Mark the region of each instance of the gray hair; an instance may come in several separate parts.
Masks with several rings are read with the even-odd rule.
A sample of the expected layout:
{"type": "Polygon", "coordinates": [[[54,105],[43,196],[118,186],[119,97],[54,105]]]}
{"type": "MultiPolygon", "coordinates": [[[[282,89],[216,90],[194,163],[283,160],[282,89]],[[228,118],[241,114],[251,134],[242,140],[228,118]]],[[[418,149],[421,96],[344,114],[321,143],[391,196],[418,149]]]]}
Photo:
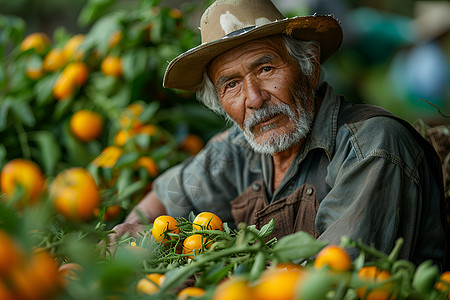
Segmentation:
{"type": "MultiPolygon", "coordinates": [[[[313,60],[316,58],[315,48],[320,49],[319,43],[315,41],[303,41],[292,38],[293,37],[282,36],[285,47],[289,55],[296,61],[297,61],[302,71],[307,77],[311,76],[314,70],[314,64],[313,60]]],[[[209,77],[206,68],[203,74],[203,78],[202,83],[198,86],[196,94],[198,100],[211,110],[222,116],[227,117],[227,114],[219,102],[217,92],[213,83],[209,77]]]]}

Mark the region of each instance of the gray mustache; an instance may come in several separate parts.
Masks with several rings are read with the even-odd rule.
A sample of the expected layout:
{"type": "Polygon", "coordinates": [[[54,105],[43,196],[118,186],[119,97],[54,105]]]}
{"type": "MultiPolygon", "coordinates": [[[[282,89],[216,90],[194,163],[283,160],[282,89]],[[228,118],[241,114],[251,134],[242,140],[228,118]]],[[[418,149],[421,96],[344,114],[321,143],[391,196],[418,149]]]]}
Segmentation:
{"type": "Polygon", "coordinates": [[[278,105],[267,105],[256,110],[252,114],[249,119],[245,121],[244,126],[245,130],[250,133],[252,128],[260,123],[273,117],[277,115],[282,114],[286,115],[288,118],[293,119],[293,113],[290,107],[286,104],[280,104],[278,105]]]}

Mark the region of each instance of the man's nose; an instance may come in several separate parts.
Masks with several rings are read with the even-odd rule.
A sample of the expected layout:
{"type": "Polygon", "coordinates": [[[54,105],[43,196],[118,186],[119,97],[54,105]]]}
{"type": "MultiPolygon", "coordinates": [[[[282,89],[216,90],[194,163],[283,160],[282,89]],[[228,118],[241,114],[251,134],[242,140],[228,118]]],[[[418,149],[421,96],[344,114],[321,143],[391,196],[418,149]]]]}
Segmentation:
{"type": "Polygon", "coordinates": [[[245,81],[244,87],[246,91],[246,107],[250,109],[256,109],[260,108],[263,104],[264,102],[268,100],[270,96],[268,92],[264,89],[264,83],[260,80],[252,78],[250,78],[245,81]]]}

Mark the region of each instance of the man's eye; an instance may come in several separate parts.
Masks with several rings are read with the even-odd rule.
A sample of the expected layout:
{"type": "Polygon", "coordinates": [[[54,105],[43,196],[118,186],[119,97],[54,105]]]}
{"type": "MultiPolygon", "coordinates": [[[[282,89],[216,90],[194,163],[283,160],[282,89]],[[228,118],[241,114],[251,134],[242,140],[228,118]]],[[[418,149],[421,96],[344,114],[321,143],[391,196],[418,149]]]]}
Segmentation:
{"type": "Polygon", "coordinates": [[[234,88],[236,86],[236,82],[231,82],[227,84],[227,87],[230,88],[234,88]]]}
{"type": "Polygon", "coordinates": [[[265,66],[261,69],[266,72],[273,70],[272,69],[272,67],[268,66],[265,66]]]}

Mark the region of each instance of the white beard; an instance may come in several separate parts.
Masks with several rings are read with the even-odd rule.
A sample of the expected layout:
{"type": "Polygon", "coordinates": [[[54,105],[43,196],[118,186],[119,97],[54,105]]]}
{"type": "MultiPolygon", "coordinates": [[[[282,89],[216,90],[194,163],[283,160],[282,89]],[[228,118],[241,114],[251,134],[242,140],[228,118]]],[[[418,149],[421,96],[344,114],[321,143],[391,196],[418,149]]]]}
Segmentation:
{"type": "Polygon", "coordinates": [[[296,108],[292,109],[288,104],[269,105],[265,105],[253,112],[249,119],[245,121],[243,133],[247,141],[255,152],[272,155],[275,153],[284,151],[297,144],[309,133],[313,123],[315,114],[313,105],[308,105],[304,97],[299,97],[303,103],[297,103],[296,108]],[[251,130],[256,125],[262,121],[279,114],[285,114],[294,125],[294,129],[286,133],[280,134],[275,131],[270,132],[272,128],[276,128],[276,124],[263,127],[259,132],[264,135],[264,143],[257,142],[254,135],[251,130]],[[309,106],[308,110],[304,109],[309,106]]]}

